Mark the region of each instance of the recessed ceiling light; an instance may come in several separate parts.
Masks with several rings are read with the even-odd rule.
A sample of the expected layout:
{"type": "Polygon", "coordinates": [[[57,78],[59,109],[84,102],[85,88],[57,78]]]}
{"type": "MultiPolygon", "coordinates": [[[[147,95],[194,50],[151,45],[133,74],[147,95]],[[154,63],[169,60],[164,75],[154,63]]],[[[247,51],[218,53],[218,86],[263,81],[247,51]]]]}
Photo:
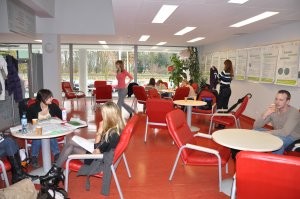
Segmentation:
{"type": "Polygon", "coordinates": [[[42,42],[42,40],[33,40],[37,42],[42,42]]]}
{"type": "Polygon", "coordinates": [[[142,35],[139,40],[140,41],[147,41],[149,39],[150,35],[142,35]]]}
{"type": "Polygon", "coordinates": [[[164,45],[168,42],[158,42],[160,43],[156,44],[157,45],[164,45]]]}
{"type": "Polygon", "coordinates": [[[195,29],[197,27],[186,27],[176,33],[173,35],[183,35],[195,29]]]}
{"type": "Polygon", "coordinates": [[[175,11],[178,6],[176,5],[163,5],[158,12],[152,21],[152,23],[164,23],[165,20],[175,11]]]}
{"type": "Polygon", "coordinates": [[[229,0],[228,3],[242,4],[243,4],[249,0],[229,0]]]}
{"type": "Polygon", "coordinates": [[[191,43],[205,39],[205,37],[199,37],[195,38],[191,40],[187,41],[187,42],[191,43]]]}
{"type": "Polygon", "coordinates": [[[241,27],[255,22],[266,18],[270,17],[279,13],[280,12],[272,12],[269,11],[262,13],[258,15],[242,21],[232,25],[229,26],[231,27],[241,27]]]}
{"type": "Polygon", "coordinates": [[[97,41],[101,44],[107,44],[106,41],[97,41]]]}

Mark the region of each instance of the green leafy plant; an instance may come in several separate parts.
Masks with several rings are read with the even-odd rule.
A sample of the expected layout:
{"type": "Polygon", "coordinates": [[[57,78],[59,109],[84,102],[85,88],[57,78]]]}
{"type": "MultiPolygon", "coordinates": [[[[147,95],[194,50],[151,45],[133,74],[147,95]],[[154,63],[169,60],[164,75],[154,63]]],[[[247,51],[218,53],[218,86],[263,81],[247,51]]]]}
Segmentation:
{"type": "Polygon", "coordinates": [[[170,71],[170,75],[169,80],[173,82],[175,86],[179,87],[180,82],[182,82],[182,80],[187,78],[187,74],[184,72],[189,68],[184,65],[184,61],[179,58],[180,57],[175,54],[171,56],[171,61],[173,64],[173,69],[174,70],[170,71]]]}
{"type": "Polygon", "coordinates": [[[188,47],[188,50],[190,54],[189,58],[187,60],[186,59],[184,64],[188,67],[189,71],[190,77],[193,81],[194,82],[198,84],[200,88],[206,85],[207,79],[208,78],[204,76],[200,70],[199,60],[198,56],[198,52],[196,47],[188,47]]]}

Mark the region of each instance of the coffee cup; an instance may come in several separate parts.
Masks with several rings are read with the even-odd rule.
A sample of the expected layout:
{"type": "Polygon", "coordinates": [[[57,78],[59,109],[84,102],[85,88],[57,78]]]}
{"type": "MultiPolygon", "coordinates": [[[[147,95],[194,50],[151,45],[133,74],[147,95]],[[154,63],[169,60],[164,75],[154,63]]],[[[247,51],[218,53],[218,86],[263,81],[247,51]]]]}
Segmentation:
{"type": "Polygon", "coordinates": [[[38,123],[38,119],[32,119],[32,125],[36,125],[38,123]]]}
{"type": "Polygon", "coordinates": [[[42,127],[40,126],[36,126],[36,134],[38,135],[42,135],[42,127]]]}
{"type": "Polygon", "coordinates": [[[185,97],[184,100],[187,101],[188,97],[185,97]]]}

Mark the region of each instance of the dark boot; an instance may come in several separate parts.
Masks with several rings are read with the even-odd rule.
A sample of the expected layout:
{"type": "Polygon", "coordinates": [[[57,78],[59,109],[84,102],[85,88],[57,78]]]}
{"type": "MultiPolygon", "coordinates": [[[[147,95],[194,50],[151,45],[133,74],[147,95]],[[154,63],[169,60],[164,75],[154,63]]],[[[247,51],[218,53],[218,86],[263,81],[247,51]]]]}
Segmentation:
{"type": "Polygon", "coordinates": [[[21,164],[20,155],[19,157],[19,152],[18,152],[13,155],[15,156],[8,156],[8,159],[11,165],[12,177],[12,184],[13,184],[23,179],[31,177],[31,176],[25,173],[22,168],[21,164]]]}
{"type": "Polygon", "coordinates": [[[58,184],[60,181],[64,182],[64,175],[61,168],[57,166],[54,164],[50,170],[48,171],[46,175],[42,176],[39,177],[41,184],[53,185],[58,186],[58,184]]]}

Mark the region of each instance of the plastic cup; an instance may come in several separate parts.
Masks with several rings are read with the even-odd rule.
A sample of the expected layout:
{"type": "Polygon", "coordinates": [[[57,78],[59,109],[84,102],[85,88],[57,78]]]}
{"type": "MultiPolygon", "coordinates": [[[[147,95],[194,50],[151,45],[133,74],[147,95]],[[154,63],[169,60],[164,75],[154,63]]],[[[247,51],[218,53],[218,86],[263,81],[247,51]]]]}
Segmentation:
{"type": "Polygon", "coordinates": [[[193,100],[196,101],[196,96],[195,97],[194,95],[193,100]]]}
{"type": "Polygon", "coordinates": [[[187,101],[187,97],[185,97],[184,100],[187,101]]]}
{"type": "Polygon", "coordinates": [[[40,126],[36,126],[36,134],[38,135],[42,135],[42,127],[40,126]]]}

